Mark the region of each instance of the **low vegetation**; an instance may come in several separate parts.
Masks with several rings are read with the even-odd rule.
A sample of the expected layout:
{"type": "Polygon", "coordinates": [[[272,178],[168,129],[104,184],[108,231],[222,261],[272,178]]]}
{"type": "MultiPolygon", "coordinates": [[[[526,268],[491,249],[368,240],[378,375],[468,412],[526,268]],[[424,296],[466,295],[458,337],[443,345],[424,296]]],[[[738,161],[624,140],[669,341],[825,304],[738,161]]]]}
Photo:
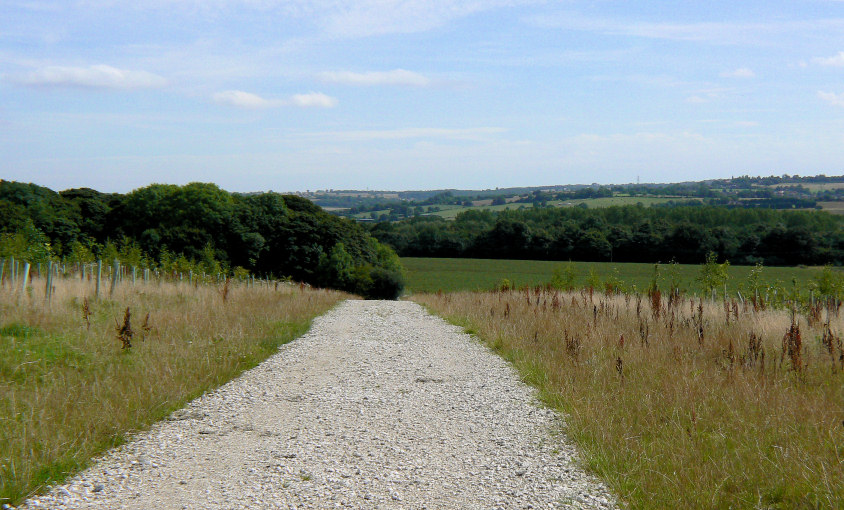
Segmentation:
{"type": "Polygon", "coordinates": [[[413,299],[474,334],[516,365],[526,380],[540,388],[542,400],[566,413],[566,431],[580,446],[585,464],[601,477],[631,508],[841,508],[844,503],[844,352],[839,301],[818,302],[797,310],[768,308],[754,299],[721,301],[694,299],[655,287],[647,294],[600,293],[594,290],[564,291],[542,289],[477,293],[415,294],[413,299]]]}
{"type": "Polygon", "coordinates": [[[51,300],[46,301],[46,281],[37,277],[27,289],[11,288],[8,281],[0,290],[0,489],[0,504],[19,502],[23,497],[84,467],[91,457],[123,441],[127,433],[148,426],[202,393],[225,382],[271,355],[280,346],[305,332],[312,318],[328,310],[347,295],[283,282],[257,281],[251,285],[230,280],[218,285],[181,282],[121,282],[107,299],[94,299],[94,283],[77,277],[55,280],[51,300]]]}

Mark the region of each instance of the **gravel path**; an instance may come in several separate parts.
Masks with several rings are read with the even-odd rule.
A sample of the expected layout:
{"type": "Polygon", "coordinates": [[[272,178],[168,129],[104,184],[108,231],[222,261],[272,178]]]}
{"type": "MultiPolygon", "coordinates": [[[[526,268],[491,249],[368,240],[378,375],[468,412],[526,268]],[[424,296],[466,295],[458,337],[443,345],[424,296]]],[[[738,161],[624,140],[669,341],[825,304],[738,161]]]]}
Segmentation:
{"type": "Polygon", "coordinates": [[[410,302],[347,301],[315,321],[309,332],[254,369],[213,392],[208,393],[96,462],[93,467],[46,495],[27,501],[26,508],[228,509],[247,508],[615,508],[614,500],[603,486],[582,471],[573,459],[575,451],[557,431],[559,418],[551,411],[538,407],[532,390],[522,383],[511,367],[469,336],[410,302]]]}

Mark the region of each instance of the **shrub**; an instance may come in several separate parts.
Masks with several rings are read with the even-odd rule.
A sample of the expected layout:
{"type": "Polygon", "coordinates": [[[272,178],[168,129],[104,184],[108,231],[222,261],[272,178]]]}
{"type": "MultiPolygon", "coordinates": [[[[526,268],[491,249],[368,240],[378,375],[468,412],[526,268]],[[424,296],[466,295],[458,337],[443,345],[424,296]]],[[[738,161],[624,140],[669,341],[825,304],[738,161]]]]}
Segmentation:
{"type": "Polygon", "coordinates": [[[384,299],[393,300],[398,298],[403,290],[405,285],[404,280],[400,272],[381,268],[373,268],[370,266],[360,266],[355,268],[353,272],[354,288],[355,293],[367,299],[384,299]]]}

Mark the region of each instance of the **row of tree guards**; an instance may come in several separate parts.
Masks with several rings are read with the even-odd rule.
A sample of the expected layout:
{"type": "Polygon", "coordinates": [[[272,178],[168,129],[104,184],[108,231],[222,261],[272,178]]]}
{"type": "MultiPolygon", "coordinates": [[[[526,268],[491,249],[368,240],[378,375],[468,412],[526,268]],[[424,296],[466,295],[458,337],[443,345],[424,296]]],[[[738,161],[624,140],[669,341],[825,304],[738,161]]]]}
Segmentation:
{"type": "MultiPolygon", "coordinates": [[[[224,283],[229,276],[222,273],[211,275],[190,271],[186,274],[179,272],[167,272],[155,269],[123,266],[117,258],[110,264],[104,265],[102,260],[92,263],[75,263],[69,266],[50,261],[46,264],[33,264],[10,257],[9,259],[0,258],[0,285],[11,288],[13,292],[26,293],[30,289],[34,278],[45,277],[45,297],[49,302],[54,291],[53,279],[57,277],[71,278],[77,273],[82,281],[96,281],[95,294],[99,299],[105,282],[109,285],[109,295],[113,294],[117,285],[130,279],[133,286],[140,282],[145,283],[167,281],[177,281],[195,285],[202,283],[224,283]]],[[[271,279],[256,279],[254,275],[247,275],[237,279],[246,282],[248,288],[257,285],[271,286],[271,279]]]]}

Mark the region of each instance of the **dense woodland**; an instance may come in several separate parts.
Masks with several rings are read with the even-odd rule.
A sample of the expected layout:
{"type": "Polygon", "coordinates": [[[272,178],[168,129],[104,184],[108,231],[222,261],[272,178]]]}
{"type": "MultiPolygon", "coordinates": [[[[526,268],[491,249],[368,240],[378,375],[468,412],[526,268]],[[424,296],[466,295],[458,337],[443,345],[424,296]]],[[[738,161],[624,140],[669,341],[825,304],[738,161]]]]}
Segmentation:
{"type": "Polygon", "coordinates": [[[493,212],[472,210],[461,213],[453,222],[433,216],[424,216],[397,222],[371,224],[369,228],[376,238],[392,247],[402,256],[634,262],[659,262],[702,263],[709,252],[715,252],[719,260],[728,260],[735,264],[795,265],[840,264],[844,261],[844,217],[818,211],[784,211],[768,209],[733,209],[713,206],[673,207],[618,206],[605,208],[546,208],[493,212]]]}
{"type": "Polygon", "coordinates": [[[52,259],[70,262],[88,262],[97,259],[121,258],[126,263],[171,270],[178,266],[205,272],[232,272],[237,269],[351,291],[367,296],[394,297],[401,291],[401,268],[398,258],[390,248],[380,243],[354,222],[328,214],[308,200],[296,196],[270,193],[244,195],[229,193],[212,184],[194,183],[183,186],[154,184],[125,194],[108,194],[85,188],[58,192],[36,185],[0,180],[0,257],[14,257],[34,262],[52,259]]]}

